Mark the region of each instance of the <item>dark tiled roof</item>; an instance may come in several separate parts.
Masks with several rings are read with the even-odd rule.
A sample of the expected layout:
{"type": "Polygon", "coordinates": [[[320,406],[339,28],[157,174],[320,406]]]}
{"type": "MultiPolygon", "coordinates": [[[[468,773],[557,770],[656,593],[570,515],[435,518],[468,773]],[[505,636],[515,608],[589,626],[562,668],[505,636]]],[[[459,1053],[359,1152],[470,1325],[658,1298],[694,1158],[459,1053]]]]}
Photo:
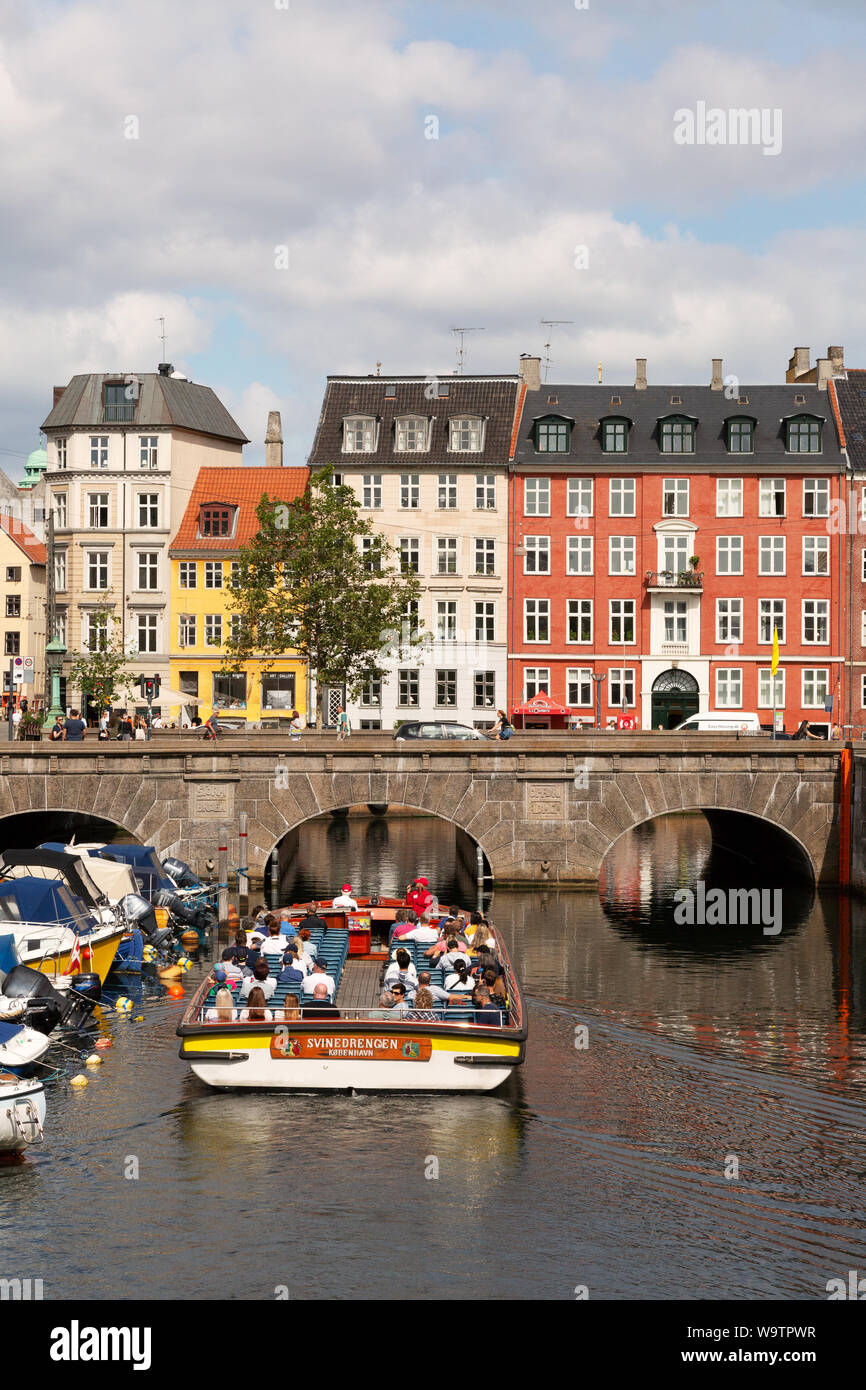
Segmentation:
{"type": "MultiPolygon", "coordinates": [[[[250,442],[210,387],[152,373],[138,376],[139,392],[131,428],[177,427],[241,443],[250,442]]],[[[121,380],[117,375],[85,374],[73,378],[42,425],[43,429],[114,427],[110,421],[105,421],[103,409],[104,383],[121,380]]]]}
{"type": "Polygon", "coordinates": [[[727,450],[725,421],[730,417],[747,416],[756,419],[755,454],[741,457],[769,462],[811,457],[786,454],[783,418],[804,412],[824,419],[822,461],[838,461],[841,457],[831,398],[813,384],[743,385],[738,389],[742,404],[707,386],[648,386],[646,390],[613,385],[545,385],[525,395],[514,462],[545,467],[558,464],[613,465],[665,462],[669,466],[678,458],[693,463],[732,460],[727,450]],[[534,448],[533,423],[537,417],[561,415],[575,419],[569,454],[538,454],[534,448]],[[658,444],[658,419],[673,415],[693,417],[698,421],[693,455],[661,454],[658,444]],[[599,424],[605,416],[623,416],[631,419],[628,455],[603,454],[600,443],[599,424]],[[548,404],[548,396],[556,396],[557,404],[548,404]],[[805,404],[795,403],[795,397],[805,397],[805,404]],[[621,403],[612,405],[611,397],[619,397],[621,403]]]}
{"type": "Polygon", "coordinates": [[[849,457],[854,469],[866,472],[866,370],[848,369],[847,379],[839,378],[834,379],[834,386],[838,402],[849,457]]]}
{"type": "Polygon", "coordinates": [[[446,462],[504,464],[509,456],[518,386],[518,376],[478,377],[465,376],[348,378],[330,376],[328,380],[319,421],[309,461],[312,468],[332,464],[338,467],[349,460],[366,465],[412,465],[413,470],[446,462]],[[395,453],[394,448],[394,420],[403,415],[419,415],[433,420],[430,449],[419,453],[395,453]],[[378,449],[374,452],[343,454],[343,418],[355,415],[375,416],[379,423],[378,449]],[[456,416],[475,416],[487,419],[482,452],[455,453],[448,449],[448,420],[456,416]],[[448,383],[448,397],[439,397],[436,382],[448,383]],[[387,387],[393,388],[394,396],[386,398],[387,387]]]}
{"type": "Polygon", "coordinates": [[[310,471],[305,467],[218,467],[200,469],[177,533],[168,553],[196,551],[229,552],[246,544],[259,530],[256,508],[265,492],[272,501],[291,503],[304,494],[310,471]],[[200,508],[209,504],[225,504],[238,507],[239,511],[235,533],[232,537],[199,537],[198,530],[200,508]]]}

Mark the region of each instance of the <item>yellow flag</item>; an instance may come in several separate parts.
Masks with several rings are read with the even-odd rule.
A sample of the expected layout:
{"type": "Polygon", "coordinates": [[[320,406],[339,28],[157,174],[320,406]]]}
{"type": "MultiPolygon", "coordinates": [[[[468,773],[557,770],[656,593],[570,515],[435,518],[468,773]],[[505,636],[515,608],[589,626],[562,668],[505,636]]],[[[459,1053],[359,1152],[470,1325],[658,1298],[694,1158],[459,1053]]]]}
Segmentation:
{"type": "Polygon", "coordinates": [[[778,669],[779,661],[779,646],[777,629],[774,624],[773,639],[773,643],[771,667],[771,676],[775,677],[778,669]]]}

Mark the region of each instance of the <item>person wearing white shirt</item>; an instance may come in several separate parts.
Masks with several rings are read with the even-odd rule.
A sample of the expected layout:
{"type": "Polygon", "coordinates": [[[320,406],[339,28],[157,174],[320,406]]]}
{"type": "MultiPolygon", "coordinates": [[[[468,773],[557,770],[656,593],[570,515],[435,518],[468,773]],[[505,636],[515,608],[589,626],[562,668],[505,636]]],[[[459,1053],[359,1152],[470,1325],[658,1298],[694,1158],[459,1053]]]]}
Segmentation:
{"type": "Polygon", "coordinates": [[[398,982],[404,985],[407,994],[414,996],[418,983],[416,966],[412,963],[408,952],[404,948],[399,948],[396,953],[396,957],[389,965],[386,971],[383,983],[385,988],[390,988],[398,982]]]}
{"type": "Polygon", "coordinates": [[[461,962],[457,962],[453,971],[444,978],[444,989],[452,994],[464,994],[471,995],[475,987],[475,982],[469,972],[467,966],[461,962]]]}
{"type": "Polygon", "coordinates": [[[438,940],[440,935],[438,929],[428,924],[419,924],[410,931],[402,934],[399,939],[403,941],[414,941],[429,945],[438,940]]]}
{"type": "Polygon", "coordinates": [[[317,986],[324,984],[327,988],[329,1001],[332,1003],[336,989],[336,981],[326,973],[323,965],[316,962],[312,971],[304,980],[302,986],[302,992],[304,996],[313,996],[317,986]]]}
{"type": "Polygon", "coordinates": [[[358,907],[357,902],[351,895],[351,885],[347,883],[342,886],[342,894],[334,898],[332,904],[334,908],[343,909],[353,912],[358,912],[358,907]]]}
{"type": "Polygon", "coordinates": [[[241,994],[244,999],[248,999],[251,992],[254,988],[261,988],[267,1001],[272,997],[276,988],[276,979],[268,974],[267,962],[261,960],[256,963],[253,974],[245,979],[241,987],[241,994]]]}

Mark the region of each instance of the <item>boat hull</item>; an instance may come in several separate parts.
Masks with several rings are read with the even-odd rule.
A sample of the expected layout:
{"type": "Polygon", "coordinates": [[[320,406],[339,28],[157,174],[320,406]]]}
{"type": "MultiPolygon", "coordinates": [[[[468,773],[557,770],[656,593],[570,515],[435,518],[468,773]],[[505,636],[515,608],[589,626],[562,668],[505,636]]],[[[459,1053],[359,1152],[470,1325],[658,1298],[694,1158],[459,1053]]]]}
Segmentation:
{"type": "MultiPolygon", "coordinates": [[[[28,965],[46,975],[51,979],[69,973],[74,945],[74,932],[63,931],[63,937],[53,949],[50,945],[43,955],[44,941],[41,948],[29,949],[26,944],[28,936],[37,939],[37,928],[22,934],[16,944],[20,964],[28,965]]],[[[124,928],[119,927],[102,933],[95,933],[92,938],[79,938],[79,948],[82,956],[81,969],[89,973],[97,973],[103,984],[112,965],[124,935],[124,928]],[[86,945],[92,950],[92,964],[86,959],[85,952],[86,945]]]]}
{"type": "Polygon", "coordinates": [[[41,1140],[45,1120],[46,1108],[44,1090],[40,1082],[19,1081],[6,1083],[0,1082],[0,1153],[18,1153],[33,1143],[41,1140]]]}

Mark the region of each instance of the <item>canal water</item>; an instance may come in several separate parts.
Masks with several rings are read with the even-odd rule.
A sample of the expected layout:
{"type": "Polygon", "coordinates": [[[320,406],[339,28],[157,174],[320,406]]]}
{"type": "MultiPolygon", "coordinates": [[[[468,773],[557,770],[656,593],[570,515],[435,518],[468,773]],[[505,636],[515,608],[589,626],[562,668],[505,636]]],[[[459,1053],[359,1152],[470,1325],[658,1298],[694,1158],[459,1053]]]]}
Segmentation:
{"type": "MultiPolygon", "coordinates": [[[[133,1015],[102,1011],[99,1027],[114,1042],[86,1089],[76,1093],[65,1072],[49,1083],[46,1143],[20,1166],[0,1168],[0,1276],[42,1278],[47,1298],[272,1299],[280,1289],[295,1298],[572,1298],[583,1285],[592,1299],[825,1299],[828,1280],[866,1269],[866,1139],[866,914],[863,907],[785,887],[783,929],[689,927],[673,921],[673,894],[683,885],[730,883],[743,875],[713,851],[703,817],[670,817],[618,841],[598,893],[496,892],[489,909],[511,946],[529,1004],[530,1039],[526,1064],[503,1089],[487,1097],[238,1094],[210,1092],[178,1059],[174,1029],[182,1006],[154,982],[135,987],[133,1015]]],[[[399,892],[413,875],[425,873],[443,901],[473,902],[474,888],[455,868],[454,830],[436,819],[406,818],[313,821],[303,831],[287,897],[324,896],[345,880],[361,891],[399,892]]]]}

